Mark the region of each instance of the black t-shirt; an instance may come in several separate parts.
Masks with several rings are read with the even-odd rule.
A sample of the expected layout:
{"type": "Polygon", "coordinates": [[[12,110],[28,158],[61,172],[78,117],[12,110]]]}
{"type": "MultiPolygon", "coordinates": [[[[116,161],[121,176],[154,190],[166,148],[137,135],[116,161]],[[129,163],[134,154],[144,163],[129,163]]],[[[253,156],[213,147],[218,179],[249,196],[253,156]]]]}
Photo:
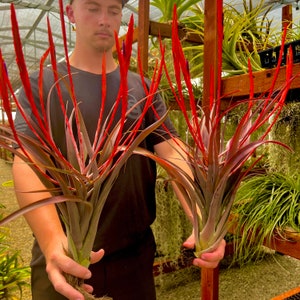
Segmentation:
{"type": "MultiPolygon", "coordinates": [[[[98,228],[94,250],[104,248],[107,254],[120,250],[134,243],[136,239],[151,225],[155,218],[155,193],[156,167],[154,161],[139,155],[132,155],[122,169],[110,193],[103,209],[98,228]]],[[[71,68],[76,98],[91,140],[93,141],[100,110],[102,89],[102,76],[79,70],[75,68],[71,68]]],[[[54,141],[64,155],[66,155],[64,128],[64,120],[57,95],[57,90],[52,88],[54,83],[52,70],[45,68],[43,75],[43,94],[45,99],[49,97],[52,132],[54,141]]],[[[105,101],[105,116],[109,115],[118,95],[120,83],[120,71],[118,67],[116,70],[106,75],[106,81],[107,91],[105,101]]],[[[130,71],[128,77],[128,106],[132,107],[135,103],[146,97],[140,76],[130,71]]],[[[59,63],[58,68],[61,88],[68,112],[72,111],[72,102],[70,98],[70,91],[67,77],[63,76],[67,74],[67,68],[65,63],[59,63]]],[[[143,141],[141,146],[153,152],[154,145],[171,137],[161,126],[143,141]]],[[[157,120],[152,108],[148,110],[141,125],[141,129],[145,128],[157,120]]],[[[15,122],[17,130],[32,134],[18,111],[15,122]]],[[[129,115],[126,121],[124,130],[128,129],[140,113],[141,107],[137,106],[129,115]]],[[[166,112],[165,105],[159,96],[155,96],[154,107],[160,116],[166,112]]],[[[38,97],[38,73],[34,73],[31,77],[33,91],[36,98],[38,97]]],[[[19,99],[26,110],[30,109],[24,91],[21,91],[19,99]]],[[[170,132],[175,135],[175,131],[168,118],[165,123],[170,132]]],[[[115,124],[120,118],[120,109],[114,118],[115,124]]]]}

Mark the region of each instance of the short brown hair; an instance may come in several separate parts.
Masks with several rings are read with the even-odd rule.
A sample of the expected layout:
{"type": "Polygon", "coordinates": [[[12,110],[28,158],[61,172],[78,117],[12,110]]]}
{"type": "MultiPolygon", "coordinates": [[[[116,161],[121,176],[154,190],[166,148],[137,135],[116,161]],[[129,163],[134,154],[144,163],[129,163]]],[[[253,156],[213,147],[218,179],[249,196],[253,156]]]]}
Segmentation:
{"type": "MultiPolygon", "coordinates": [[[[124,6],[128,1],[129,0],[122,0],[122,4],[123,8],[124,6]]],[[[73,0],[70,0],[70,4],[74,3],[73,2],[73,0]]]]}

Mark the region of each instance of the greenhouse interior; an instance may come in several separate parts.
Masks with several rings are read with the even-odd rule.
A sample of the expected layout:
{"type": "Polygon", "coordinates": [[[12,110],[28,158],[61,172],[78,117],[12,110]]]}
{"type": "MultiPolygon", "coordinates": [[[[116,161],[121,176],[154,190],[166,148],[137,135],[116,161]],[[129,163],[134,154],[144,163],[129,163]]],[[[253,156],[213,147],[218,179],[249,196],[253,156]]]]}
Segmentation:
{"type": "Polygon", "coordinates": [[[21,0],[0,0],[0,290],[0,299],[45,300],[75,299],[75,293],[84,299],[145,300],[197,299],[208,300],[267,300],[300,299],[300,5],[299,0],[70,0],[25,1],[21,0]],[[35,260],[55,257],[53,240],[59,241],[63,255],[82,268],[97,270],[106,274],[88,280],[55,262],[43,262],[40,280],[36,272],[35,260]],[[39,258],[32,248],[36,237],[41,246],[39,258]],[[84,279],[93,286],[94,292],[82,285],[84,279]],[[49,235],[56,225],[59,231],[52,239],[49,235]],[[144,263],[144,257],[151,250],[151,259],[144,263]],[[141,287],[145,278],[150,280],[149,286],[141,287]],[[156,246],[148,244],[153,234],[156,246]],[[44,224],[56,217],[53,226],[44,224]],[[113,263],[119,266],[108,274],[113,263]],[[97,91],[91,92],[92,85],[97,87],[97,91]],[[43,288],[44,281],[51,287],[43,288]],[[96,252],[103,246],[105,252],[96,252]],[[54,271],[60,274],[54,279],[54,271]]]}

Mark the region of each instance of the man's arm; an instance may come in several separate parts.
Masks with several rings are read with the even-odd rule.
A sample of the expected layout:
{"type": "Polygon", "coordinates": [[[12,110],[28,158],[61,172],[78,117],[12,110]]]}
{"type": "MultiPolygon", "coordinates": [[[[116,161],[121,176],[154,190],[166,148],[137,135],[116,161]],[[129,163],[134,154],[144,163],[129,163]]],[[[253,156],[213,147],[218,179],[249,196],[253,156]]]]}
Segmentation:
{"type": "MultiPolygon", "coordinates": [[[[154,150],[159,157],[169,161],[173,163],[181,169],[185,171],[192,179],[193,175],[187,163],[187,156],[184,151],[185,147],[180,139],[170,139],[160,143],[154,146],[154,150]]],[[[192,213],[187,205],[184,196],[180,192],[176,185],[172,183],[173,188],[180,203],[186,214],[192,223],[193,216],[192,213]]]]}
{"type": "MultiPolygon", "coordinates": [[[[67,240],[59,219],[55,205],[46,205],[40,208],[35,209],[30,212],[26,213],[25,217],[35,236],[46,259],[46,268],[49,278],[53,285],[56,291],[60,293],[69,299],[84,300],[83,296],[77,291],[67,284],[63,273],[67,273],[83,279],[88,279],[91,275],[90,271],[86,268],[78,264],[66,255],[65,249],[67,249],[67,240]]],[[[37,193],[33,191],[41,191],[46,189],[37,176],[28,164],[27,164],[17,156],[15,156],[12,170],[16,193],[17,200],[20,208],[37,201],[52,196],[47,192],[41,192],[37,193]]],[[[96,256],[95,260],[103,256],[103,251],[96,256]]],[[[87,290],[91,291],[91,287],[87,286],[87,290]]]]}
{"type": "MultiPolygon", "coordinates": [[[[171,161],[183,170],[192,177],[193,176],[189,167],[186,162],[187,156],[184,150],[184,146],[180,139],[175,140],[171,139],[170,140],[164,141],[156,145],[155,145],[154,149],[158,156],[164,159],[171,161]]],[[[217,267],[220,261],[224,256],[226,243],[225,244],[225,240],[222,240],[218,247],[212,252],[202,254],[201,257],[194,259],[193,264],[199,267],[212,268],[217,267]]],[[[185,201],[183,196],[175,185],[173,186],[175,193],[189,219],[192,221],[193,216],[185,201]]],[[[189,248],[194,248],[195,244],[194,235],[192,234],[183,244],[184,247],[189,248]]]]}

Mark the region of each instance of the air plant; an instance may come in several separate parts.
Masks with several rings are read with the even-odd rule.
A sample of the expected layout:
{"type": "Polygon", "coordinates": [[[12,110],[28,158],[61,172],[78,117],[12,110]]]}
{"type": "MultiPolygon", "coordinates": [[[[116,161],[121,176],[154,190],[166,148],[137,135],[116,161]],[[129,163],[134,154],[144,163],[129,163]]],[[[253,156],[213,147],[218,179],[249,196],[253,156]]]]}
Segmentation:
{"type": "MultiPolygon", "coordinates": [[[[186,160],[192,174],[187,170],[181,170],[176,162],[164,160],[139,148],[139,153],[150,157],[165,168],[174,184],[182,192],[181,204],[191,218],[195,237],[195,255],[198,256],[202,253],[214,250],[224,237],[228,229],[228,221],[235,195],[242,180],[260,159],[259,156],[249,167],[245,164],[258,147],[270,142],[279,144],[288,147],[278,142],[265,140],[275,122],[282,108],[292,80],[292,64],[290,59],[287,66],[286,81],[280,90],[273,90],[279,70],[279,66],[272,85],[265,94],[258,98],[254,98],[254,90],[251,67],[249,62],[250,94],[248,99],[232,103],[222,112],[221,103],[222,99],[220,95],[221,69],[220,64],[218,72],[219,76],[218,86],[211,85],[210,91],[218,90],[216,98],[211,96],[209,100],[209,108],[204,110],[197,106],[197,101],[194,97],[188,63],[185,58],[177,32],[177,22],[176,11],[174,11],[172,38],[173,64],[176,80],[174,84],[169,76],[169,84],[174,96],[187,124],[189,140],[182,149],[187,157],[182,156],[182,161],[186,160]],[[235,130],[227,141],[226,134],[226,116],[239,105],[246,105],[246,110],[235,130]],[[268,123],[272,116],[272,123],[268,123]]],[[[218,22],[219,44],[222,44],[222,22],[218,22]]],[[[219,4],[219,13],[223,11],[219,4]]],[[[164,66],[168,76],[168,71],[166,65],[164,66]]],[[[222,54],[220,50],[219,55],[219,60],[222,54]]],[[[161,47],[162,54],[165,47],[161,47]]]]}
{"type": "Polygon", "coordinates": [[[275,235],[278,240],[287,240],[286,233],[297,233],[300,229],[300,177],[298,173],[290,174],[268,172],[265,174],[254,176],[244,181],[238,191],[237,196],[232,209],[234,216],[238,216],[238,218],[233,218],[232,223],[236,237],[234,237],[235,250],[234,252],[233,261],[242,265],[260,257],[265,253],[262,246],[266,244],[270,244],[275,235]]]}
{"type": "Polygon", "coordinates": [[[159,9],[162,15],[160,19],[160,22],[168,22],[173,19],[172,18],[172,14],[173,8],[175,5],[177,8],[177,14],[179,19],[184,13],[185,13],[193,6],[197,4],[200,0],[172,0],[168,1],[162,0],[153,0],[149,3],[153,6],[154,6],[159,9]]]}
{"type": "Polygon", "coordinates": [[[255,8],[250,0],[248,6],[245,0],[243,2],[243,11],[240,12],[235,9],[229,4],[224,8],[224,30],[223,53],[222,61],[223,67],[223,71],[230,75],[246,73],[248,72],[248,62],[250,59],[252,71],[258,71],[262,70],[258,51],[266,48],[271,42],[271,37],[275,36],[271,29],[271,21],[268,20],[267,15],[270,11],[272,7],[264,7],[264,0],[260,1],[255,8]]]}
{"type": "MultiPolygon", "coordinates": [[[[50,23],[48,19],[48,27],[49,47],[41,59],[40,66],[40,78],[43,79],[43,68],[46,58],[50,55],[54,78],[56,83],[53,87],[57,92],[60,99],[61,109],[64,114],[66,143],[67,149],[65,157],[52,139],[51,114],[48,103],[43,102],[47,95],[43,95],[42,79],[39,83],[40,107],[39,111],[33,99],[32,90],[22,50],[14,6],[11,4],[11,17],[16,59],[20,72],[20,76],[33,116],[28,113],[17,99],[12,88],[0,49],[0,93],[8,120],[9,126],[0,126],[0,146],[17,155],[32,168],[44,185],[46,190],[52,194],[51,198],[41,200],[23,208],[2,220],[2,225],[15,217],[46,204],[56,204],[65,227],[68,241],[67,254],[82,265],[88,267],[90,263],[90,255],[93,245],[101,212],[110,191],[120,171],[137,146],[152,132],[163,123],[165,116],[145,129],[140,128],[147,109],[154,109],[152,101],[158,86],[160,76],[153,75],[153,80],[148,88],[142,76],[141,79],[144,84],[146,98],[137,103],[134,107],[128,109],[127,100],[128,93],[127,80],[131,53],[133,30],[133,17],[130,21],[127,38],[121,49],[117,41],[117,49],[121,75],[120,90],[115,104],[106,120],[103,116],[104,100],[99,113],[99,120],[94,140],[90,141],[80,109],[75,97],[67,49],[63,13],[63,1],[59,1],[61,14],[61,22],[68,72],[67,76],[60,78],[58,74],[50,23]],[[11,99],[13,100],[31,131],[31,136],[17,131],[13,122],[11,99]],[[64,100],[60,91],[60,84],[65,84],[69,81],[67,87],[71,94],[73,109],[70,115],[66,112],[64,100]],[[125,126],[126,116],[138,105],[142,107],[140,115],[128,130],[125,126]],[[122,111],[121,117],[117,124],[113,125],[114,114],[119,107],[122,111]],[[16,144],[22,151],[16,150],[16,144]]],[[[80,289],[81,280],[66,275],[68,281],[85,295],[86,299],[95,299],[80,289]]],[[[105,99],[105,58],[103,62],[102,99],[105,99]]]]}

